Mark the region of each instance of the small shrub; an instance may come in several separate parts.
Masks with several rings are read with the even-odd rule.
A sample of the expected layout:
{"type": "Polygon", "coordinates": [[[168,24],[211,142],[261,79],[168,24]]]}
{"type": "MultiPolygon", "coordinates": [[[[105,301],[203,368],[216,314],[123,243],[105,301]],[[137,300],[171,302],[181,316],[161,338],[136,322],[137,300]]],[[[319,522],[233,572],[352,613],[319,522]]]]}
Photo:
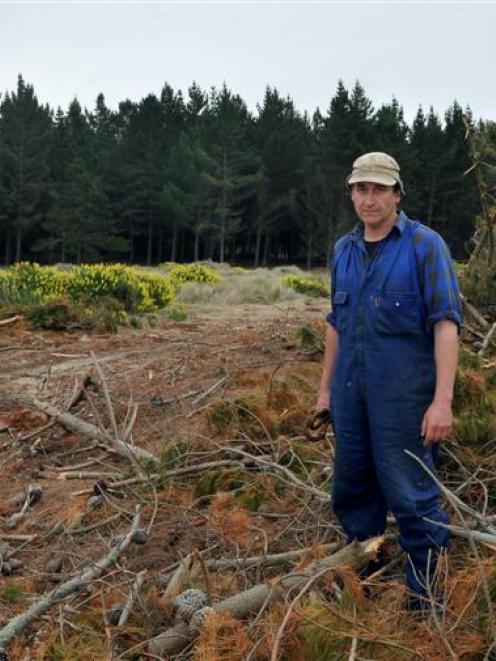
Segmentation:
{"type": "Polygon", "coordinates": [[[13,580],[8,580],[5,584],[0,590],[0,600],[8,604],[13,604],[18,602],[22,600],[24,596],[24,592],[22,587],[17,582],[13,580]]]}
{"type": "Polygon", "coordinates": [[[235,496],[237,501],[243,505],[246,509],[252,512],[256,512],[259,508],[262,503],[262,495],[259,489],[253,486],[242,488],[235,496]]]}
{"type": "Polygon", "coordinates": [[[482,363],[481,359],[477,354],[470,351],[462,347],[460,351],[459,358],[459,364],[460,368],[466,368],[479,369],[482,367],[482,363]]]}
{"type": "Polygon", "coordinates": [[[26,311],[26,319],[36,328],[40,328],[54,330],[65,330],[73,328],[79,328],[91,325],[91,320],[85,317],[84,311],[78,306],[73,305],[67,296],[65,296],[51,300],[44,304],[38,304],[28,307],[26,311]]]}
{"type": "Polygon", "coordinates": [[[308,418],[308,411],[301,407],[294,407],[284,412],[280,417],[279,430],[280,434],[287,436],[301,435],[304,431],[306,419],[308,418]]]}
{"type": "Polygon", "coordinates": [[[173,305],[169,307],[167,313],[170,320],[179,322],[184,321],[187,317],[186,311],[182,305],[176,304],[178,305],[173,305]]]}
{"type": "Polygon", "coordinates": [[[330,297],[330,288],[328,284],[320,280],[294,275],[286,275],[281,282],[282,286],[292,289],[301,294],[314,297],[330,297]]]}
{"type": "Polygon", "coordinates": [[[479,259],[464,268],[460,278],[460,283],[462,291],[469,301],[473,303],[476,307],[486,307],[495,303],[496,299],[496,267],[490,267],[483,259],[479,259]]]}
{"type": "Polygon", "coordinates": [[[252,479],[250,474],[240,469],[216,469],[208,472],[203,475],[196,481],[195,488],[195,496],[198,497],[214,494],[220,491],[225,492],[241,488],[250,483],[252,479]]]}
{"type": "Polygon", "coordinates": [[[467,351],[462,351],[460,365],[455,383],[453,407],[455,415],[453,436],[462,444],[470,444],[474,446],[480,446],[496,438],[496,390],[493,382],[494,374],[494,368],[484,369],[480,364],[480,360],[477,356],[473,356],[467,351]]]}
{"type": "Polygon", "coordinates": [[[220,283],[221,278],[211,267],[196,263],[190,264],[175,264],[168,270],[167,277],[173,286],[173,287],[178,288],[184,284],[190,282],[210,284],[220,283]]]}
{"type": "Polygon", "coordinates": [[[207,413],[206,413],[208,425],[211,431],[215,433],[222,433],[231,429],[235,418],[236,410],[232,402],[225,400],[220,400],[222,401],[212,403],[207,409],[207,413]]]}
{"type": "Polygon", "coordinates": [[[175,289],[174,284],[166,277],[156,274],[140,271],[139,274],[140,279],[147,285],[148,289],[149,295],[153,303],[154,309],[161,309],[166,307],[170,304],[174,297],[175,289]]]}
{"type": "Polygon", "coordinates": [[[171,469],[180,464],[182,459],[187,452],[189,447],[187,443],[183,441],[180,441],[171,445],[168,445],[161,450],[160,455],[160,468],[166,471],[171,469]]]}
{"type": "Polygon", "coordinates": [[[302,348],[316,351],[323,352],[325,348],[324,334],[307,325],[300,327],[297,331],[297,337],[302,348]]]}
{"type": "Polygon", "coordinates": [[[124,306],[121,302],[111,297],[104,297],[96,303],[93,307],[88,310],[89,317],[93,326],[98,332],[109,333],[117,333],[119,325],[124,325],[128,323],[128,315],[124,306]]]}
{"type": "Polygon", "coordinates": [[[254,395],[247,395],[231,401],[225,400],[213,403],[207,408],[207,419],[210,430],[218,434],[227,434],[236,431],[245,435],[252,439],[266,439],[268,435],[272,437],[277,434],[278,427],[276,414],[267,408],[260,396],[254,395]]]}

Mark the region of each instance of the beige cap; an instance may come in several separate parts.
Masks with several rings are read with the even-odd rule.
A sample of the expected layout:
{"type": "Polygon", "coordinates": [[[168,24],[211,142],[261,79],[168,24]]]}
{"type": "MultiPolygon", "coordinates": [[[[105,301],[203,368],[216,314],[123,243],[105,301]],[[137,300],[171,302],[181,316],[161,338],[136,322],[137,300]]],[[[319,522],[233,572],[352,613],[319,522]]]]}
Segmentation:
{"type": "Polygon", "coordinates": [[[400,178],[400,168],[396,160],[387,154],[382,152],[371,152],[361,156],[354,161],[352,172],[347,179],[347,184],[350,185],[361,182],[369,182],[376,183],[388,186],[400,185],[401,191],[404,195],[404,189],[403,184],[400,178]]]}

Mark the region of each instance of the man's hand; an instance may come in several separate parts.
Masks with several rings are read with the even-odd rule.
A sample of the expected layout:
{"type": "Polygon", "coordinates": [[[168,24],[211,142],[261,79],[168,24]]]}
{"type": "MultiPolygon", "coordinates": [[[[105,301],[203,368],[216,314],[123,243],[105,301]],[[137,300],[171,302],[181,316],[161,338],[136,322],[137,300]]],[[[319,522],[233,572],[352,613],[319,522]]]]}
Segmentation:
{"type": "Polygon", "coordinates": [[[325,393],[320,392],[318,396],[317,402],[316,405],[315,410],[317,413],[324,410],[330,409],[330,397],[329,392],[323,392],[325,393]]]}
{"type": "Polygon", "coordinates": [[[421,427],[421,435],[423,438],[423,443],[425,447],[430,447],[434,444],[439,442],[447,438],[451,432],[453,421],[452,406],[448,403],[441,403],[434,400],[427,410],[424,416],[421,427]]]}

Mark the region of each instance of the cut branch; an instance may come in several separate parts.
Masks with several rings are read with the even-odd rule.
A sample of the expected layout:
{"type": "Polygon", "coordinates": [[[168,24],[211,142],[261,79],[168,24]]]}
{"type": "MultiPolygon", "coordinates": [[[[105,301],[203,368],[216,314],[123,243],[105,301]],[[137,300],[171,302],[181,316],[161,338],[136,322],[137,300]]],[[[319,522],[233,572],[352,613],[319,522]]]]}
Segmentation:
{"type": "Polygon", "coordinates": [[[0,321],[0,326],[4,326],[15,322],[23,318],[19,315],[16,315],[14,316],[0,321]]]}
{"type": "Polygon", "coordinates": [[[488,330],[490,326],[489,322],[485,319],[481,313],[472,304],[468,302],[465,296],[461,293],[460,297],[463,304],[467,309],[468,311],[484,330],[488,330]]]}
{"type": "Polygon", "coordinates": [[[489,330],[485,336],[483,340],[482,345],[478,353],[479,356],[482,357],[487,349],[488,346],[491,341],[496,330],[496,322],[494,322],[489,330]]]}
{"type": "Polygon", "coordinates": [[[145,579],[146,574],[146,570],[142,570],[142,571],[138,573],[129,593],[126,603],[122,612],[119,619],[117,626],[119,628],[123,627],[126,623],[133,608],[135,601],[139,594],[141,588],[145,579]]]}
{"type": "MultiPolygon", "coordinates": [[[[56,407],[41,401],[34,398],[31,403],[39,410],[56,419],[56,421],[69,431],[80,433],[92,439],[105,444],[109,444],[109,438],[95,426],[82,420],[67,412],[63,412],[56,407]]],[[[117,453],[128,460],[130,452],[136,459],[152,461],[158,464],[158,459],[151,453],[143,449],[131,444],[125,443],[117,439],[112,439],[112,445],[117,453]]]]}
{"type": "Polygon", "coordinates": [[[300,480],[287,468],[275,462],[252,455],[238,448],[225,448],[224,446],[223,450],[239,454],[257,464],[270,468],[271,470],[287,479],[287,481],[297,486],[301,489],[313,495],[318,501],[329,503],[330,499],[329,494],[318,488],[304,483],[300,480]]]}
{"type": "MultiPolygon", "coordinates": [[[[206,560],[206,564],[209,570],[226,570],[240,568],[247,568],[257,566],[269,566],[276,565],[283,562],[287,562],[296,561],[306,554],[311,553],[313,548],[309,547],[298,550],[260,556],[255,556],[251,557],[230,559],[226,558],[206,560]]],[[[339,544],[336,543],[322,545],[320,548],[328,552],[334,551],[339,544]]]]}
{"type": "MultiPolygon", "coordinates": [[[[326,569],[338,566],[348,566],[356,570],[365,566],[371,559],[375,558],[384,538],[380,537],[362,542],[354,542],[332,555],[313,563],[298,573],[293,573],[282,576],[277,583],[262,583],[226,599],[213,606],[214,612],[230,612],[234,617],[239,619],[245,617],[251,612],[256,612],[264,605],[283,598],[290,589],[300,589],[307,583],[309,579],[326,569]]],[[[189,630],[188,624],[180,623],[148,642],[147,652],[159,656],[176,653],[182,650],[187,644],[193,640],[195,634],[189,630]]]]}
{"type": "Polygon", "coordinates": [[[33,603],[28,610],[11,619],[0,631],[0,652],[4,652],[12,640],[32,622],[65,598],[88,585],[100,576],[115,563],[120,556],[128,547],[131,543],[133,535],[139,526],[140,516],[140,510],[137,506],[130,530],[118,545],[113,548],[102,558],[83,570],[81,574],[65,582],[33,603]]]}

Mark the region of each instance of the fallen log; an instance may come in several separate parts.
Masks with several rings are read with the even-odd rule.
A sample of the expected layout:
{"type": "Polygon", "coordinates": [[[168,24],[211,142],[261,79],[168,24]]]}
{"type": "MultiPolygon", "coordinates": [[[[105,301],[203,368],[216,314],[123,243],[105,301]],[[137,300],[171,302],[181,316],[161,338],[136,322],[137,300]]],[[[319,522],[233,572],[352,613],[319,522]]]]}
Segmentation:
{"type": "MultiPolygon", "coordinates": [[[[226,599],[212,606],[214,612],[218,613],[228,611],[236,618],[240,619],[247,616],[251,612],[256,612],[266,604],[283,598],[290,589],[301,589],[309,579],[326,569],[341,566],[347,566],[357,570],[363,568],[368,562],[376,557],[384,538],[380,537],[362,542],[355,542],[345,547],[332,555],[315,562],[299,572],[287,574],[281,577],[277,583],[262,583],[226,599]]],[[[181,622],[149,641],[146,649],[147,653],[160,657],[180,652],[183,648],[195,638],[195,632],[191,631],[188,624],[181,622]]]]}
{"type": "Polygon", "coordinates": [[[0,652],[8,659],[5,649],[21,631],[55,605],[70,595],[86,586],[99,577],[114,564],[131,543],[134,533],[139,528],[140,510],[138,505],[132,523],[131,528],[119,544],[114,547],[104,556],[99,560],[91,564],[78,575],[63,583],[50,592],[43,595],[30,606],[28,610],[12,618],[0,631],[0,652]]]}
{"type": "Polygon", "coordinates": [[[4,326],[15,322],[23,318],[22,317],[21,315],[16,315],[14,316],[0,321],[0,326],[4,326]]]}
{"type": "MultiPolygon", "coordinates": [[[[94,440],[108,444],[110,439],[95,426],[82,420],[67,412],[63,412],[56,407],[41,401],[34,398],[31,403],[39,410],[54,418],[57,422],[69,431],[80,433],[94,440]]],[[[128,459],[130,453],[137,459],[152,461],[158,464],[158,459],[151,453],[137,446],[115,439],[111,439],[112,447],[124,458],[128,459]]]]}
{"type": "MultiPolygon", "coordinates": [[[[294,562],[301,559],[306,554],[310,554],[313,548],[309,547],[298,550],[260,556],[232,558],[224,558],[207,560],[206,565],[208,569],[218,571],[246,568],[261,566],[265,567],[275,565],[286,562],[294,562]]],[[[338,545],[337,543],[328,543],[319,547],[327,552],[335,550],[338,545]]]]}
{"type": "Polygon", "coordinates": [[[465,296],[462,294],[460,294],[460,298],[463,304],[467,309],[468,311],[484,330],[486,331],[490,328],[490,323],[484,317],[477,309],[473,304],[469,303],[465,296]]]}
{"type": "Polygon", "coordinates": [[[496,331],[496,322],[494,322],[485,336],[483,340],[482,345],[478,353],[479,357],[482,357],[487,349],[488,346],[492,339],[494,334],[496,331]]]}

